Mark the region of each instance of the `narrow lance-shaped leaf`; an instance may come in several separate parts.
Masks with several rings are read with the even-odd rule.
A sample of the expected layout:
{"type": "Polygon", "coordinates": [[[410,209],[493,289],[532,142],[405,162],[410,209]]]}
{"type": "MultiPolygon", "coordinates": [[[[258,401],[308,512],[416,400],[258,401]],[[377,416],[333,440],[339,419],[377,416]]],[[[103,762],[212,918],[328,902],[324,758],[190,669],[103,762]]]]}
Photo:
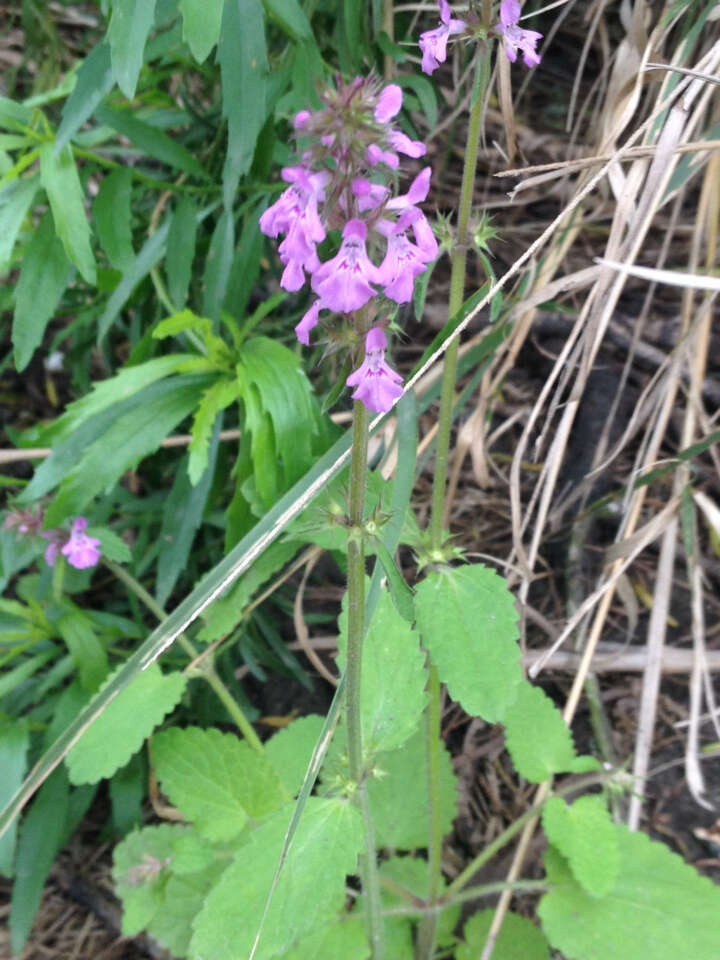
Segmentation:
{"type": "Polygon", "coordinates": [[[145,44],[154,20],[155,0],[114,0],[108,35],[111,52],[113,73],[120,88],[129,101],[133,99],[140,71],[142,67],[145,44]]]}
{"type": "Polygon", "coordinates": [[[131,224],[131,194],[132,174],[130,168],[123,167],[115,170],[103,179],[93,205],[93,212],[100,241],[112,265],[122,272],[129,270],[134,262],[135,256],[132,245],[131,224]]]}
{"type": "Polygon", "coordinates": [[[56,235],[52,215],[48,210],[42,218],[25,252],[15,295],[15,305],[12,334],[16,367],[20,372],[27,366],[34,352],[41,343],[47,325],[54,313],[68,279],[69,263],[62,244],[56,235]]]}
{"type": "Polygon", "coordinates": [[[161,532],[156,587],[156,598],[159,605],[164,606],[180,575],[185,568],[196,533],[201,524],[215,471],[219,437],[220,418],[218,418],[209,448],[206,452],[206,467],[197,484],[192,486],[184,462],[180,465],[164,508],[161,532]]]}
{"type": "Polygon", "coordinates": [[[224,0],[180,0],[180,8],[183,18],[183,39],[189,46],[192,54],[198,63],[204,62],[212,49],[218,41],[220,30],[224,0]]]}
{"type": "Polygon", "coordinates": [[[168,290],[172,302],[179,311],[185,306],[192,273],[192,267],[195,251],[197,228],[197,221],[195,205],[189,197],[183,196],[179,201],[173,215],[169,231],[167,253],[165,263],[168,280],[168,290]]]}
{"type": "Polygon", "coordinates": [[[82,126],[92,115],[98,105],[113,86],[114,81],[112,72],[110,47],[104,38],[91,51],[82,62],[78,70],[76,84],[65,103],[61,115],[61,122],[56,134],[55,151],[62,151],[82,126]]]}
{"type": "Polygon", "coordinates": [[[27,178],[13,181],[0,190],[0,216],[2,220],[3,228],[0,234],[0,273],[4,270],[12,255],[17,236],[39,186],[39,179],[36,174],[27,178]]]}
{"type": "Polygon", "coordinates": [[[47,193],[57,233],[71,262],[75,264],[85,280],[94,285],[96,277],[96,266],[90,242],[90,228],[85,214],[83,191],[70,147],[65,148],[56,155],[53,143],[45,143],[40,150],[41,182],[47,193]]]}
{"type": "MultiPolygon", "coordinates": [[[[224,175],[227,194],[238,177],[250,169],[256,141],[266,119],[267,75],[268,71],[263,8],[260,0],[233,0],[225,4],[219,46],[219,59],[221,67],[223,112],[228,121],[228,158],[224,175]]],[[[225,195],[226,206],[230,206],[233,197],[225,195]]]]}

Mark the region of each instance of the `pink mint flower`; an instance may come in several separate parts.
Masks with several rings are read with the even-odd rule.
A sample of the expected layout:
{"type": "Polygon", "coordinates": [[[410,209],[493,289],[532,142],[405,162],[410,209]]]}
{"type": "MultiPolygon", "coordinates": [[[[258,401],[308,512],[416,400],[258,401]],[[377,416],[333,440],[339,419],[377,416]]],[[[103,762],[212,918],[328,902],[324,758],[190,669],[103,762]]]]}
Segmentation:
{"type": "Polygon", "coordinates": [[[95,566],[100,558],[100,540],[86,535],[87,522],[86,518],[81,516],[74,521],[69,535],[63,530],[52,530],[42,533],[43,537],[50,541],[45,552],[45,559],[47,564],[52,567],[57,559],[59,553],[66,557],[70,565],[78,569],[84,569],[95,566]]]}
{"type": "Polygon", "coordinates": [[[381,92],[374,111],[374,118],[376,122],[384,124],[397,115],[402,106],[403,96],[402,89],[396,84],[388,84],[381,92]]]}
{"type": "Polygon", "coordinates": [[[414,141],[401,131],[393,130],[388,135],[388,143],[398,152],[413,158],[418,158],[424,156],[426,152],[426,145],[421,141],[414,141]]]}
{"type": "Polygon", "coordinates": [[[407,194],[392,198],[386,205],[388,210],[402,210],[422,202],[426,199],[429,191],[430,179],[432,171],[431,167],[426,167],[417,175],[411,184],[407,194]]]}
{"type": "Polygon", "coordinates": [[[382,413],[389,411],[396,399],[402,395],[402,377],[388,365],[385,359],[385,351],[387,347],[387,338],[382,328],[375,326],[367,333],[365,345],[366,355],[362,365],[347,378],[346,384],[356,388],[352,395],[353,399],[361,401],[367,409],[373,412],[382,413]]]}
{"type": "Polygon", "coordinates": [[[386,256],[379,268],[386,297],[398,303],[408,303],[412,297],[415,278],[424,272],[428,263],[435,259],[438,253],[438,246],[431,228],[423,214],[419,209],[412,207],[405,211],[394,226],[387,221],[380,221],[377,225],[378,230],[387,236],[388,244],[386,256]],[[406,233],[412,227],[416,243],[411,242],[406,233]]]}
{"type": "Polygon", "coordinates": [[[419,39],[419,44],[422,54],[421,70],[430,76],[440,64],[446,60],[447,52],[447,43],[450,36],[464,32],[467,26],[464,21],[451,18],[451,10],[447,0],[439,0],[441,24],[435,30],[423,32],[419,39]]]}
{"type": "Polygon", "coordinates": [[[301,130],[305,128],[311,116],[310,110],[301,110],[294,117],[293,125],[295,130],[301,130]]]}
{"type": "Polygon", "coordinates": [[[313,273],[311,285],[328,309],[336,312],[349,313],[362,307],[376,292],[370,284],[380,282],[378,270],[369,260],[366,250],[367,226],[361,221],[353,218],[346,225],[343,231],[343,239],[340,250],[336,256],[323,264],[313,273]]]}
{"type": "Polygon", "coordinates": [[[318,203],[324,199],[324,190],[330,178],[329,172],[310,173],[306,168],[301,166],[283,169],[281,177],[292,185],[280,195],[277,201],[262,214],[259,221],[261,232],[274,238],[285,232],[286,238],[279,247],[279,255],[285,267],[280,286],[291,291],[299,290],[305,282],[304,271],[313,272],[319,264],[316,254],[316,244],[325,238],[325,230],[318,214],[318,203]]]}
{"type": "Polygon", "coordinates": [[[396,154],[389,151],[385,151],[375,144],[370,144],[366,151],[366,157],[367,161],[370,166],[375,166],[379,163],[382,162],[392,169],[397,169],[399,165],[399,159],[396,154]]]}
{"type": "Polygon", "coordinates": [[[317,325],[319,318],[319,311],[325,306],[319,298],[314,302],[298,324],[294,327],[297,338],[302,345],[309,346],[310,341],[309,338],[310,331],[317,325]]]}
{"type": "Polygon", "coordinates": [[[519,0],[503,0],[500,6],[500,22],[493,28],[504,38],[505,52],[510,62],[514,63],[517,59],[518,50],[522,54],[525,65],[529,68],[536,66],[541,62],[541,57],[536,51],[536,45],[543,35],[535,31],[523,29],[518,26],[521,10],[519,0]]]}

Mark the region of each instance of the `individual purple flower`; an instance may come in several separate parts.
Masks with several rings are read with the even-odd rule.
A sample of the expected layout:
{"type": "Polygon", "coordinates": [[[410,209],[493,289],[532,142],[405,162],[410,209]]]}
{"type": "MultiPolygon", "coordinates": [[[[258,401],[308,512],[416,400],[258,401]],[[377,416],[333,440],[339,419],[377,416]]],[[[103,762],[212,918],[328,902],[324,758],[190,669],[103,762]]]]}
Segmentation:
{"type": "Polygon", "coordinates": [[[361,213],[371,209],[374,209],[384,202],[389,192],[389,188],[381,184],[372,183],[363,177],[357,177],[352,182],[352,191],[358,202],[358,208],[361,213]]]}
{"type": "Polygon", "coordinates": [[[356,387],[351,397],[362,402],[369,411],[383,413],[390,410],[395,400],[402,395],[402,377],[388,365],[385,359],[385,351],[387,347],[387,338],[382,328],[375,326],[366,334],[365,349],[365,358],[361,366],[347,378],[346,385],[356,387]]]}
{"type": "Polygon", "coordinates": [[[411,184],[407,194],[392,198],[387,204],[387,209],[392,210],[403,210],[424,201],[428,195],[432,168],[428,166],[421,171],[415,178],[411,184]]]}
{"type": "Polygon", "coordinates": [[[301,130],[305,128],[311,116],[310,110],[301,110],[294,117],[293,125],[295,130],[301,130]]]}
{"type": "Polygon", "coordinates": [[[380,93],[374,112],[374,119],[379,123],[384,124],[397,115],[401,108],[403,98],[402,89],[396,84],[388,84],[380,93]]]}
{"type": "Polygon", "coordinates": [[[386,297],[398,303],[405,303],[411,301],[415,278],[424,272],[428,263],[436,257],[438,252],[437,243],[430,227],[421,211],[417,208],[411,207],[402,214],[396,224],[390,224],[386,221],[380,221],[377,226],[379,231],[387,235],[388,243],[386,256],[379,268],[386,297]],[[416,244],[408,238],[408,230],[412,227],[415,236],[416,244]]]}
{"type": "Polygon", "coordinates": [[[312,276],[312,288],[318,295],[328,309],[336,312],[349,313],[362,307],[376,292],[370,284],[380,282],[377,268],[369,260],[366,250],[367,226],[359,219],[352,219],[345,225],[341,247],[337,255],[317,268],[312,276]]]}
{"type": "Polygon", "coordinates": [[[401,131],[393,130],[388,135],[388,141],[393,148],[398,152],[413,158],[418,158],[424,156],[426,152],[426,145],[421,141],[414,141],[401,131]]]}
{"type": "Polygon", "coordinates": [[[536,66],[541,62],[541,57],[536,51],[536,45],[543,35],[535,31],[523,29],[518,26],[521,10],[519,0],[503,0],[500,6],[500,22],[493,28],[503,37],[505,45],[505,52],[510,62],[514,63],[517,59],[518,50],[522,54],[525,65],[529,68],[536,66]]]}
{"type": "Polygon", "coordinates": [[[49,541],[45,554],[45,562],[52,567],[60,553],[67,558],[70,565],[78,569],[84,569],[95,566],[100,558],[100,540],[86,535],[87,522],[86,518],[81,516],[73,522],[70,534],[60,529],[55,529],[43,532],[41,536],[49,541]]]}
{"type": "Polygon", "coordinates": [[[448,38],[453,35],[461,33],[466,29],[466,23],[458,19],[452,19],[449,3],[445,0],[439,0],[441,24],[435,30],[423,32],[419,39],[419,45],[422,52],[422,59],[421,70],[427,74],[432,74],[439,64],[446,60],[448,38]]]}
{"type": "Polygon", "coordinates": [[[310,341],[309,338],[310,331],[317,325],[319,317],[319,311],[325,306],[319,298],[314,302],[298,324],[294,327],[297,338],[302,345],[309,346],[310,341]]]}
{"type": "Polygon", "coordinates": [[[390,151],[385,151],[376,144],[370,144],[366,151],[366,158],[370,166],[376,166],[378,163],[383,162],[392,169],[397,169],[399,165],[399,159],[396,154],[390,151]]]}

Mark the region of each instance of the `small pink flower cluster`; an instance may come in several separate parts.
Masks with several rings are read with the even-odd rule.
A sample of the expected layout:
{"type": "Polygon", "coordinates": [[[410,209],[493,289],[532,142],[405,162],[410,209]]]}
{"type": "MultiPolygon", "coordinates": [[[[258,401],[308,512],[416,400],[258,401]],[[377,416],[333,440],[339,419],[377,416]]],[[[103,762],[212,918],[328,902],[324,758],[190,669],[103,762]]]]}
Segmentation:
{"type": "Polygon", "coordinates": [[[447,43],[450,36],[456,35],[465,32],[467,25],[464,20],[452,19],[450,6],[447,0],[439,0],[441,24],[434,30],[424,32],[419,39],[419,44],[422,54],[421,70],[430,76],[438,66],[446,60],[447,54],[447,43]]]}
{"type": "Polygon", "coordinates": [[[28,536],[39,536],[49,541],[44,556],[47,564],[52,567],[60,553],[66,557],[70,565],[78,569],[85,569],[96,565],[101,557],[100,540],[86,535],[87,521],[85,517],[78,517],[73,523],[70,532],[60,529],[42,531],[43,519],[43,510],[38,506],[35,510],[15,510],[7,515],[3,524],[6,529],[15,529],[21,534],[28,536]]]}
{"type": "MultiPolygon", "coordinates": [[[[301,289],[308,275],[316,298],[295,329],[298,339],[306,346],[323,310],[350,315],[381,294],[398,304],[411,300],[415,278],[438,256],[438,246],[428,220],[418,206],[428,195],[431,170],[428,166],[415,178],[406,194],[393,196],[393,175],[400,165],[400,155],[416,158],[424,156],[427,147],[391,125],[402,107],[402,89],[394,83],[381,88],[375,79],[357,78],[323,94],[324,108],[316,112],[300,111],[293,123],[305,146],[300,165],[283,169],[282,177],[289,186],[259,220],[260,230],[273,238],[284,235],[278,251],[284,267],[280,285],[289,292],[301,289]],[[341,230],[342,241],[336,255],[321,263],[316,249],[332,228],[341,230]],[[382,261],[376,267],[368,250],[381,252],[382,261]]],[[[377,325],[368,333],[366,362],[348,379],[348,385],[357,387],[354,396],[375,412],[385,412],[400,393],[399,378],[383,360],[388,339],[377,325]],[[372,378],[373,387],[363,388],[365,378],[372,378]]]]}
{"type": "Polygon", "coordinates": [[[45,561],[49,566],[53,567],[59,553],[66,557],[70,565],[78,569],[85,569],[95,566],[99,561],[101,555],[100,548],[100,540],[86,535],[87,521],[85,517],[80,516],[73,523],[69,535],[65,530],[57,529],[43,532],[41,536],[49,541],[45,554],[45,561]]]}
{"type": "MultiPolygon", "coordinates": [[[[503,39],[507,58],[514,63],[520,51],[527,67],[532,68],[542,61],[536,50],[537,42],[542,38],[542,34],[535,31],[523,29],[518,26],[521,10],[519,0],[505,0],[500,4],[499,23],[493,28],[503,39]]],[[[422,33],[419,39],[419,44],[422,55],[421,70],[430,75],[446,60],[448,39],[452,36],[463,33],[469,28],[465,21],[452,18],[451,9],[447,0],[439,0],[440,24],[436,29],[422,33]]]]}
{"type": "Polygon", "coordinates": [[[536,31],[523,29],[518,26],[521,10],[519,0],[503,0],[500,6],[500,21],[494,29],[503,37],[506,55],[512,63],[516,62],[518,51],[522,53],[525,65],[529,68],[536,66],[541,62],[541,58],[536,49],[537,42],[544,36],[536,31]]]}

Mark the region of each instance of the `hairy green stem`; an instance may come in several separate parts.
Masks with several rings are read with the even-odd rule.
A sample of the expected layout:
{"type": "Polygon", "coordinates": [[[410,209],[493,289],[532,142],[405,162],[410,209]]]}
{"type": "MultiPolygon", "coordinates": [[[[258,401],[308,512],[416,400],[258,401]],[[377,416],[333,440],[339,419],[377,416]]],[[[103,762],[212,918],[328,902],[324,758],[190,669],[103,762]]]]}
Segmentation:
{"type": "MultiPolygon", "coordinates": [[[[475,97],[470,115],[465,152],[458,218],[456,243],[451,253],[451,274],[448,312],[451,319],[463,307],[469,226],[483,112],[485,89],[489,78],[486,60],[481,49],[478,56],[475,97]]],[[[445,354],[439,416],[435,466],[433,481],[430,532],[432,549],[439,552],[443,545],[446,507],[445,502],[446,481],[458,359],[459,342],[457,337],[451,341],[445,354]]],[[[426,749],[429,789],[429,903],[436,903],[440,889],[442,834],[439,793],[440,703],[440,682],[435,667],[430,666],[426,749]]],[[[437,913],[430,911],[420,925],[417,954],[419,960],[432,960],[435,950],[437,913]]]]}
{"type": "Polygon", "coordinates": [[[348,624],[346,682],[346,716],[349,772],[356,789],[355,798],[363,817],[365,840],[365,851],[361,858],[361,875],[365,904],[366,926],[371,945],[373,960],[384,960],[384,938],[373,824],[366,787],[363,760],[361,717],[361,683],[362,649],[364,630],[365,584],[364,541],[362,529],[367,478],[368,412],[362,401],[355,401],[353,417],[353,441],[350,474],[349,509],[350,533],[348,544],[348,624]]]}
{"type": "MultiPolygon", "coordinates": [[[[251,724],[210,661],[203,661],[196,668],[196,673],[208,683],[223,704],[250,746],[260,753],[264,752],[263,745],[251,724]]],[[[103,557],[103,564],[161,621],[167,620],[167,614],[137,579],[124,568],[103,557]]],[[[182,632],[176,639],[193,662],[199,657],[199,652],[188,638],[182,632]]]]}

